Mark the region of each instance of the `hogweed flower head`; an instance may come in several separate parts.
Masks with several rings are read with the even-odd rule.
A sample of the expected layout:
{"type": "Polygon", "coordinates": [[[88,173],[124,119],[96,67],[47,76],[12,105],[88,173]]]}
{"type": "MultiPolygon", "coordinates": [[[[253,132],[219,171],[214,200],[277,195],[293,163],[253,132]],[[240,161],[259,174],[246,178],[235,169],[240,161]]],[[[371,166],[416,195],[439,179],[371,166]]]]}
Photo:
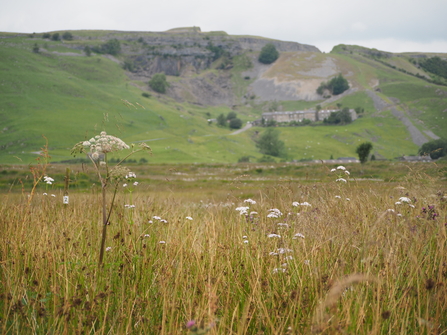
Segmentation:
{"type": "Polygon", "coordinates": [[[126,143],[117,137],[109,135],[104,131],[92,138],[88,141],[83,141],[79,142],[74,146],[72,150],[72,154],[79,153],[88,153],[93,160],[97,160],[103,155],[108,153],[115,152],[126,149],[131,148],[126,143]]]}

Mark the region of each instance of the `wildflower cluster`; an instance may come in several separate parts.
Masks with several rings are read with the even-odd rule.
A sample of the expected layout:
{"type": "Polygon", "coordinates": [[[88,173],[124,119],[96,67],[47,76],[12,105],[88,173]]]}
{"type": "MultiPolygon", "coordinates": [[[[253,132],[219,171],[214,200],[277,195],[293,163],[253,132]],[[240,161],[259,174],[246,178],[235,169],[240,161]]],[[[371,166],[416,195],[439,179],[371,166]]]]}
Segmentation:
{"type": "Polygon", "coordinates": [[[93,137],[89,140],[80,142],[75,145],[72,150],[72,153],[88,153],[92,160],[96,161],[104,159],[104,155],[109,153],[131,148],[125,142],[115,136],[109,135],[103,130],[100,134],[93,137]]]}
{"type": "Polygon", "coordinates": [[[348,181],[343,177],[349,176],[350,174],[350,172],[343,166],[339,166],[336,168],[331,169],[331,172],[336,172],[338,177],[336,180],[338,182],[342,182],[346,183],[348,181]]]}
{"type": "Polygon", "coordinates": [[[43,178],[45,183],[49,185],[51,185],[54,181],[54,179],[48,176],[44,176],[43,178]]]}
{"type": "Polygon", "coordinates": [[[424,207],[423,206],[421,211],[423,215],[423,216],[429,220],[434,220],[440,215],[436,212],[434,204],[427,207],[429,208],[424,207]]]}

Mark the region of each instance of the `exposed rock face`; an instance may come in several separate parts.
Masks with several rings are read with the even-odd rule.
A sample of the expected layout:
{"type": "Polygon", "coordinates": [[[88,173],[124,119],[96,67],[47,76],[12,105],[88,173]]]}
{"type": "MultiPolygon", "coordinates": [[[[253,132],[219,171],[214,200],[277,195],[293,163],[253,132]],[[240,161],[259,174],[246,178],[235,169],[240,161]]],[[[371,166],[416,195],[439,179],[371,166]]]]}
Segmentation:
{"type": "MultiPolygon", "coordinates": [[[[273,44],[279,52],[320,52],[316,47],[293,42],[288,42],[249,36],[231,36],[223,32],[202,33],[198,27],[174,29],[166,32],[109,32],[101,37],[103,41],[115,38],[121,41],[122,55],[128,65],[129,75],[132,79],[147,82],[154,74],[162,72],[169,76],[177,76],[181,79],[172,82],[166,94],[180,101],[186,101],[206,105],[232,105],[236,103],[229,71],[224,71],[232,68],[231,63],[222,67],[223,71],[207,72],[215,60],[221,57],[230,58],[249,52],[258,52],[268,43],[273,44]]],[[[286,88],[291,92],[283,97],[289,99],[293,95],[294,88],[286,88]]],[[[252,57],[252,62],[257,62],[256,58],[252,57]]],[[[271,98],[266,96],[267,100],[271,98]]]]}

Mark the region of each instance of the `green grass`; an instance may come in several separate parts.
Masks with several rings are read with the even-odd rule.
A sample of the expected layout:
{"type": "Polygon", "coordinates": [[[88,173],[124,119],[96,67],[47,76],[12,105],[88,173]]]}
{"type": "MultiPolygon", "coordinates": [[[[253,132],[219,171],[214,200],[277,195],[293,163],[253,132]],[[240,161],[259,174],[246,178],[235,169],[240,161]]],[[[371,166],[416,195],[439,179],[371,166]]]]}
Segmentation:
{"type": "Polygon", "coordinates": [[[24,178],[24,188],[1,194],[0,275],[0,329],[3,334],[195,334],[186,329],[186,323],[194,319],[199,328],[211,327],[209,334],[390,334],[429,334],[434,330],[447,328],[445,287],[446,239],[445,164],[413,164],[374,162],[363,165],[353,164],[346,166],[351,173],[346,184],[337,184],[330,166],[278,165],[184,165],[132,166],[140,183],[131,195],[121,183],[108,228],[104,266],[98,268],[98,254],[101,235],[101,197],[91,164],[72,166],[70,196],[70,204],[62,205],[64,166],[50,165],[45,172],[56,180],[53,185],[38,184],[34,197],[28,198],[31,185],[25,179],[27,166],[0,167],[0,179],[14,176],[24,178]],[[376,173],[388,176],[388,181],[360,180],[376,173]],[[258,214],[239,215],[238,206],[247,206],[258,214]],[[278,208],[284,214],[277,218],[268,217],[271,208],[278,208]],[[413,208],[407,204],[394,204],[402,197],[408,197],[413,208]],[[293,206],[293,202],[309,202],[311,206],[293,206]],[[135,204],[135,209],[126,209],[125,204],[135,204]],[[254,205],[243,201],[248,198],[255,200],[254,205]],[[86,181],[85,186],[79,187],[79,180],[86,181]],[[282,237],[267,237],[273,233],[282,237]]]}
{"type": "MultiPolygon", "coordinates": [[[[231,109],[226,106],[207,107],[177,102],[165,96],[154,94],[149,98],[141,97],[142,91],[133,84],[145,87],[147,83],[129,80],[119,64],[100,56],[60,56],[51,52],[82,52],[70,48],[86,44],[97,45],[117,34],[122,37],[129,38],[137,36],[127,32],[93,31],[71,31],[78,39],[62,43],[19,35],[4,34],[7,38],[0,40],[0,86],[0,163],[29,163],[34,161],[36,154],[45,143],[42,134],[48,139],[49,149],[54,161],[70,159],[70,148],[78,141],[89,138],[104,129],[128,142],[146,141],[153,149],[154,155],[150,160],[155,163],[236,162],[242,156],[260,157],[254,142],[254,131],[264,131],[260,127],[235,136],[230,136],[231,130],[208,125],[207,119],[216,117],[222,113],[227,114],[231,109]],[[31,52],[34,42],[50,51],[37,54],[31,52]],[[127,104],[122,100],[132,103],[135,107],[127,104]]],[[[316,127],[280,128],[282,139],[286,142],[288,159],[328,158],[332,153],[335,157],[354,156],[357,143],[364,140],[370,140],[374,143],[376,156],[390,158],[403,154],[411,154],[417,151],[404,128],[388,114],[375,115],[371,99],[361,91],[337,101],[352,108],[362,106],[367,112],[365,118],[356,121],[347,127],[316,127]],[[318,143],[311,150],[306,149],[307,143],[318,143]]],[[[447,107],[443,95],[444,90],[369,60],[360,55],[320,54],[313,57],[319,62],[328,57],[334,58],[341,70],[354,73],[349,80],[359,87],[369,88],[373,80],[378,80],[385,95],[398,98],[419,127],[424,126],[416,120],[421,120],[427,128],[444,137],[447,127],[443,112],[447,107]]],[[[247,55],[233,57],[232,80],[235,95],[241,97],[251,81],[243,78],[242,73],[247,67],[247,55]]],[[[268,110],[268,103],[257,105],[252,101],[251,105],[233,107],[244,122],[258,119],[264,110],[268,110]]],[[[322,102],[285,101],[280,103],[284,110],[309,109],[322,102]]],[[[301,70],[309,69],[311,53],[304,53],[296,59],[287,54],[302,65],[301,70]]],[[[291,63],[284,61],[275,67],[290,70],[291,63]]],[[[122,41],[131,48],[139,43],[131,41],[122,41]]],[[[154,36],[159,33],[138,33],[138,36],[154,36]]],[[[179,79],[172,76],[171,81],[179,79]]]]}

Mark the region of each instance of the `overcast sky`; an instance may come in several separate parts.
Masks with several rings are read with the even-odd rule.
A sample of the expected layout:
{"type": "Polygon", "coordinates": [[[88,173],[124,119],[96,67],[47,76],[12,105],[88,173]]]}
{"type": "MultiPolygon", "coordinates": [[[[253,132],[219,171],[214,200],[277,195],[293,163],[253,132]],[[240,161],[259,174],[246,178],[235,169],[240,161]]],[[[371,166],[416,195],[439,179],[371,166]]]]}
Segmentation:
{"type": "Polygon", "coordinates": [[[252,35],[313,45],[328,53],[336,44],[354,44],[391,52],[447,52],[447,0],[254,0],[228,0],[224,1],[196,0],[79,0],[75,1],[55,0],[0,0],[0,32],[38,33],[55,31],[89,29],[136,31],[164,31],[172,28],[181,27],[199,26],[202,31],[224,31],[232,35],[252,35]]]}

